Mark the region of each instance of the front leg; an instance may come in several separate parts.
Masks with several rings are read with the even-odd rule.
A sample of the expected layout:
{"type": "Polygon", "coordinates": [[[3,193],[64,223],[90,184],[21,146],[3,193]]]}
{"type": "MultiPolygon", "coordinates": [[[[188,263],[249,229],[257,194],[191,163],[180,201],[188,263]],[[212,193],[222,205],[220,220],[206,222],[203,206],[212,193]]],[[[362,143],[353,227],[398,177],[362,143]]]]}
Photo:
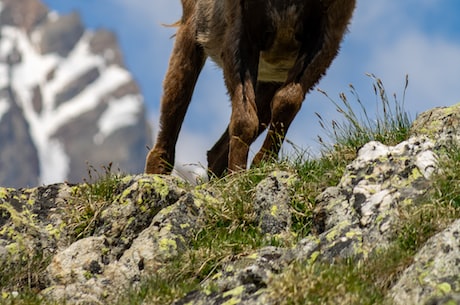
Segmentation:
{"type": "Polygon", "coordinates": [[[161,104],[160,124],[160,128],[154,148],[148,154],[146,161],[145,172],[148,174],[165,174],[170,173],[174,165],[175,155],[175,146],[178,138],[179,132],[192,96],[197,79],[206,59],[203,49],[195,40],[195,28],[191,22],[186,22],[181,24],[176,35],[176,39],[169,66],[164,82],[164,91],[161,104]]]}
{"type": "Polygon", "coordinates": [[[231,117],[229,127],[229,142],[228,169],[232,172],[241,170],[247,168],[247,163],[249,147],[257,136],[259,121],[257,113],[257,108],[255,100],[255,86],[257,79],[259,52],[256,45],[252,43],[247,30],[244,26],[244,22],[242,14],[241,2],[230,0],[226,2],[228,6],[227,12],[232,16],[227,16],[228,26],[224,40],[223,53],[222,57],[225,82],[231,99],[232,109],[231,117]]]}

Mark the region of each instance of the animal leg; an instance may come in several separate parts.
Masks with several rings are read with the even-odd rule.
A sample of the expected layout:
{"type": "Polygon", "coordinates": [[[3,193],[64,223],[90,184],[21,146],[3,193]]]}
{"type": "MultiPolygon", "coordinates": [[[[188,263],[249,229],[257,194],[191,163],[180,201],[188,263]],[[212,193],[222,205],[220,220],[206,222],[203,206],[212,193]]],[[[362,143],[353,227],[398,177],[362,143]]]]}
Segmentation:
{"type": "Polygon", "coordinates": [[[197,79],[206,59],[204,52],[201,46],[196,43],[195,38],[195,28],[191,22],[182,23],[176,35],[176,39],[164,83],[164,91],[161,104],[160,124],[160,128],[154,148],[148,154],[146,161],[145,172],[148,174],[165,174],[170,173],[174,165],[175,155],[175,147],[181,126],[191,99],[197,79]]]}
{"type": "Polygon", "coordinates": [[[256,165],[263,161],[267,161],[274,157],[276,157],[284,140],[286,133],[291,123],[298,112],[305,96],[305,91],[299,83],[291,83],[281,89],[274,95],[272,106],[272,115],[269,129],[263,144],[260,150],[253,159],[253,165],[256,165]]]}
{"type": "Polygon", "coordinates": [[[228,169],[232,172],[238,171],[246,168],[248,157],[249,147],[257,136],[258,128],[259,124],[258,121],[254,89],[250,74],[248,72],[244,72],[244,80],[235,86],[233,90],[230,90],[230,94],[232,98],[232,112],[229,127],[229,135],[230,139],[229,144],[228,169]]]}
{"type": "MultiPolygon", "coordinates": [[[[272,102],[272,113],[271,120],[268,132],[262,147],[253,160],[253,164],[258,164],[262,161],[267,161],[277,156],[292,121],[300,109],[306,94],[318,81],[323,75],[337,53],[340,40],[336,41],[326,40],[324,38],[327,27],[327,20],[326,16],[313,14],[311,18],[307,18],[303,29],[308,29],[299,37],[302,42],[298,57],[294,65],[289,72],[286,82],[276,93],[272,102]]],[[[319,1],[316,5],[321,5],[319,1]]]]}
{"type": "MultiPolygon", "coordinates": [[[[259,119],[259,125],[257,135],[258,136],[267,128],[271,118],[271,112],[270,105],[274,95],[281,85],[280,83],[264,82],[258,82],[256,90],[256,97],[257,115],[259,119]]],[[[208,160],[208,166],[209,172],[218,177],[222,177],[228,166],[229,144],[230,139],[229,130],[229,126],[227,128],[220,138],[207,154],[208,160]]]]}
{"type": "Polygon", "coordinates": [[[228,169],[232,172],[247,168],[247,163],[249,147],[257,135],[259,123],[257,113],[257,108],[255,100],[255,88],[257,79],[259,56],[260,50],[258,44],[253,43],[250,35],[255,32],[248,28],[248,16],[243,15],[243,1],[238,1],[228,0],[225,2],[227,9],[227,14],[226,19],[228,23],[224,39],[224,47],[222,55],[224,78],[231,100],[232,110],[229,127],[229,144],[228,169]]]}

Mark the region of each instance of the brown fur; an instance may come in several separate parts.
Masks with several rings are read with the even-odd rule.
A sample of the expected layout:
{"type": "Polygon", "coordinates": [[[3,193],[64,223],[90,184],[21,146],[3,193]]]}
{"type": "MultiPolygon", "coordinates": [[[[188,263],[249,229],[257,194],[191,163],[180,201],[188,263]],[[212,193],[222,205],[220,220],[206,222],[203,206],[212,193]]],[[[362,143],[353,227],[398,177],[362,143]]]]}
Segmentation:
{"type": "Polygon", "coordinates": [[[207,56],[223,68],[225,83],[231,99],[232,111],[229,127],[208,153],[208,168],[214,175],[221,176],[226,170],[235,171],[246,168],[249,146],[264,129],[269,129],[262,147],[253,160],[253,165],[278,154],[288,128],[299,110],[307,92],[319,81],[337,54],[344,34],[353,12],[357,0],[182,0],[183,16],[179,24],[175,42],[164,84],[164,93],[161,106],[160,129],[155,146],[148,154],[145,173],[169,173],[174,163],[175,144],[198,77],[207,56]]]}

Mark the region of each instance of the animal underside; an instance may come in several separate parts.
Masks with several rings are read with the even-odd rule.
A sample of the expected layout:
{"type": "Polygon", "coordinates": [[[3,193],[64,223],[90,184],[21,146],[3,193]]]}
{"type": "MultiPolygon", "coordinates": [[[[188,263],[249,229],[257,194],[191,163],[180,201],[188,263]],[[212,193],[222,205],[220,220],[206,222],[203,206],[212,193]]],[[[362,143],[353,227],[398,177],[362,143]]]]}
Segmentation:
{"type": "Polygon", "coordinates": [[[336,55],[355,6],[355,0],[182,0],[183,16],[179,24],[174,47],[165,79],[161,106],[160,129],[156,144],[147,157],[146,173],[169,173],[174,163],[175,146],[182,122],[191,98],[196,81],[206,58],[210,58],[222,68],[225,82],[231,100],[232,112],[230,122],[222,136],[208,152],[208,168],[211,173],[221,177],[227,170],[236,171],[246,168],[250,144],[267,128],[268,132],[262,146],[252,163],[257,164],[277,156],[291,122],[299,110],[307,92],[319,81],[336,55]]]}

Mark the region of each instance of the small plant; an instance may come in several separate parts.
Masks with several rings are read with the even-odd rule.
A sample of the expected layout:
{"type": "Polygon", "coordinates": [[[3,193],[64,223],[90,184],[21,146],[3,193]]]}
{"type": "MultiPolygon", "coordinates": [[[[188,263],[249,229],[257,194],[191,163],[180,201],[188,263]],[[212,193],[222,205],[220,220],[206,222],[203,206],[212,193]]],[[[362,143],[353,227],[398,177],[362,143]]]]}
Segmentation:
{"type": "Polygon", "coordinates": [[[76,187],[74,194],[74,204],[72,207],[72,211],[69,215],[70,219],[71,232],[75,239],[79,239],[86,236],[90,236],[95,228],[96,222],[101,212],[107,204],[111,203],[115,195],[120,191],[122,176],[118,170],[115,174],[112,169],[112,163],[106,166],[102,166],[102,172],[98,171],[94,166],[88,164],[88,176],[89,180],[85,179],[83,184],[76,187]]]}
{"type": "Polygon", "coordinates": [[[279,276],[274,277],[268,288],[268,296],[270,303],[279,304],[299,305],[330,304],[382,304],[383,296],[379,290],[363,275],[364,269],[362,265],[357,265],[352,259],[337,262],[333,264],[320,263],[316,263],[312,265],[302,262],[294,262],[279,276]]]}
{"type": "MultiPolygon", "coordinates": [[[[354,86],[350,85],[351,93],[355,98],[358,107],[361,113],[357,113],[344,93],[340,94],[341,104],[328,96],[326,92],[319,90],[322,93],[335,105],[337,110],[344,118],[343,122],[332,121],[331,124],[327,124],[324,120],[321,115],[317,113],[321,127],[325,130],[327,136],[333,140],[334,145],[334,149],[342,151],[355,150],[370,141],[379,141],[387,145],[394,145],[408,139],[409,131],[411,124],[411,118],[404,108],[405,97],[409,82],[407,74],[402,101],[398,100],[396,94],[393,94],[393,101],[391,102],[387,94],[382,80],[371,74],[367,75],[374,81],[373,86],[374,93],[376,97],[376,115],[374,120],[368,113],[365,104],[361,100],[354,86]]],[[[319,136],[319,142],[330,152],[330,146],[319,136]]]]}

